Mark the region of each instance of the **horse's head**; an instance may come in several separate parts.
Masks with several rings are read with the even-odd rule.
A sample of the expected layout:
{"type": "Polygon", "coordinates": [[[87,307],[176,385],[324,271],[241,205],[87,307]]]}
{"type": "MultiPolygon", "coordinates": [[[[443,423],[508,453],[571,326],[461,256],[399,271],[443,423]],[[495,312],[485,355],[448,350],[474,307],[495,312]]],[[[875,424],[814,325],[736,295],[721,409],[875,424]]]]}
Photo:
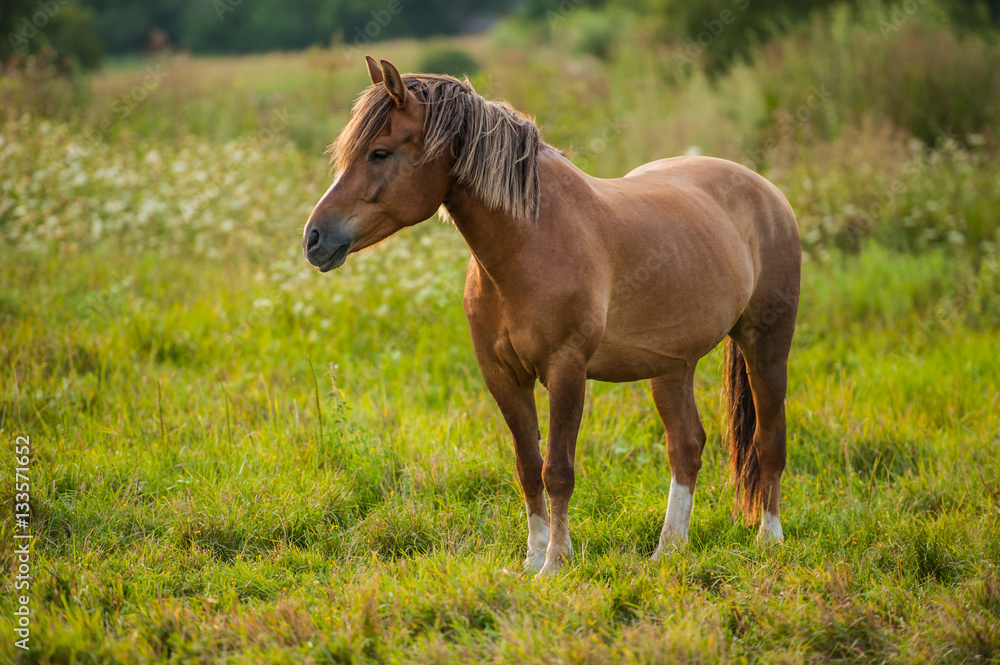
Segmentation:
{"type": "Polygon", "coordinates": [[[397,231],[431,217],[444,200],[450,183],[450,172],[455,160],[448,149],[429,159],[424,149],[426,107],[407,87],[397,68],[386,60],[381,60],[382,68],[369,56],[365,56],[373,85],[356,103],[351,120],[333,147],[339,176],[315,207],[306,223],[303,236],[303,251],[307,260],[323,272],[340,267],[349,255],[383,240],[397,231]]]}

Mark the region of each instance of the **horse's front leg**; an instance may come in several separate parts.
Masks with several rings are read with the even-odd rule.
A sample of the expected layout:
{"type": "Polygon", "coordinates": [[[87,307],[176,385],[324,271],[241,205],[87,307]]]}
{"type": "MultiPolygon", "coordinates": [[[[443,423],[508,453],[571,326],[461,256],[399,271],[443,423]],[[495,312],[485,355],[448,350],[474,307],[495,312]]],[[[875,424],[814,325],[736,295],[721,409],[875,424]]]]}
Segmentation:
{"type": "Polygon", "coordinates": [[[539,434],[537,414],[534,398],[534,380],[531,385],[520,386],[505,372],[497,366],[482,367],[487,385],[499,408],[514,439],[516,458],[516,469],[524,497],[528,524],[527,555],[523,565],[530,573],[538,572],[544,566],[550,531],[542,475],[543,462],[539,448],[539,434]]]}
{"type": "Polygon", "coordinates": [[[568,524],[568,506],[575,485],[574,466],[576,442],[583,410],[586,388],[586,361],[580,358],[570,357],[551,362],[546,369],[544,380],[549,393],[550,417],[548,448],[542,472],[542,476],[549,499],[551,512],[551,531],[544,565],[539,574],[546,575],[556,573],[573,553],[568,524]]]}

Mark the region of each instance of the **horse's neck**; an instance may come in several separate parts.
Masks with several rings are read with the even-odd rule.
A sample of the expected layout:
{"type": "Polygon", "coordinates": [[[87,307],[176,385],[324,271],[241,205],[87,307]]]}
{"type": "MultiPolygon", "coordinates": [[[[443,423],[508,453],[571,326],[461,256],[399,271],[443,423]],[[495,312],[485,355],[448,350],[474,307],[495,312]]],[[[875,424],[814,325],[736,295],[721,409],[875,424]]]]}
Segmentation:
{"type": "Polygon", "coordinates": [[[501,288],[506,277],[519,274],[517,264],[526,247],[538,240],[541,224],[548,218],[564,217],[558,209],[564,198],[562,190],[568,188],[578,190],[585,175],[555,149],[547,146],[539,152],[539,187],[541,191],[538,220],[515,218],[502,211],[488,208],[480,198],[463,185],[456,184],[450,191],[445,206],[469,246],[476,261],[501,288]]]}
{"type": "Polygon", "coordinates": [[[504,281],[505,275],[510,275],[523,250],[532,240],[535,230],[535,221],[517,219],[502,211],[488,208],[481,199],[462,185],[455,185],[450,192],[445,207],[468,245],[479,266],[500,286],[504,281]]]}

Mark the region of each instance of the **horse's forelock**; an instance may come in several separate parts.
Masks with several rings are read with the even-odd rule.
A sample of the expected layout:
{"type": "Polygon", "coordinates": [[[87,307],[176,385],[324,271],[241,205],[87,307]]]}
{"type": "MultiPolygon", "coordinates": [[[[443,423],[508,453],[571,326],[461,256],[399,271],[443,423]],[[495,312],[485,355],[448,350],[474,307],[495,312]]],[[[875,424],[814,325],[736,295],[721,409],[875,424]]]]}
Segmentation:
{"type": "MultiPolygon", "coordinates": [[[[520,113],[504,102],[491,102],[476,94],[471,85],[446,76],[409,74],[403,77],[406,87],[426,109],[423,162],[433,159],[451,149],[456,159],[452,174],[458,182],[468,187],[490,207],[522,219],[535,220],[538,206],[537,153],[541,145],[540,132],[532,119],[520,113]]],[[[383,85],[370,87],[361,94],[353,106],[351,119],[329,150],[336,169],[340,173],[353,161],[361,157],[388,121],[394,103],[383,85]]]]}
{"type": "Polygon", "coordinates": [[[335,141],[327,150],[336,171],[341,174],[350,163],[364,154],[368,147],[388,121],[393,102],[384,85],[371,86],[361,93],[353,105],[350,120],[335,141]]]}

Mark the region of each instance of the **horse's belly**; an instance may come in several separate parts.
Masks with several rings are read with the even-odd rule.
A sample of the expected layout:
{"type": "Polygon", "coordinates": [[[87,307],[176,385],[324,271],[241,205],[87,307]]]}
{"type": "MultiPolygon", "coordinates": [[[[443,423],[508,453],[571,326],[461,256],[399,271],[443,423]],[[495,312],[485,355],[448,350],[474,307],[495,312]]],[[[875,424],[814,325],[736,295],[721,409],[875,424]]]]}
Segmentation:
{"type": "Polygon", "coordinates": [[[589,379],[610,382],[631,382],[668,374],[687,365],[689,361],[641,349],[623,351],[619,349],[617,353],[601,353],[600,349],[590,360],[587,369],[589,379]]]}
{"type": "Polygon", "coordinates": [[[745,305],[741,298],[716,299],[709,307],[707,303],[700,308],[682,309],[651,302],[641,309],[627,311],[611,309],[600,344],[588,363],[588,377],[597,380],[617,382],[635,381],[668,374],[699,359],[712,350],[728,334],[745,305]]]}

